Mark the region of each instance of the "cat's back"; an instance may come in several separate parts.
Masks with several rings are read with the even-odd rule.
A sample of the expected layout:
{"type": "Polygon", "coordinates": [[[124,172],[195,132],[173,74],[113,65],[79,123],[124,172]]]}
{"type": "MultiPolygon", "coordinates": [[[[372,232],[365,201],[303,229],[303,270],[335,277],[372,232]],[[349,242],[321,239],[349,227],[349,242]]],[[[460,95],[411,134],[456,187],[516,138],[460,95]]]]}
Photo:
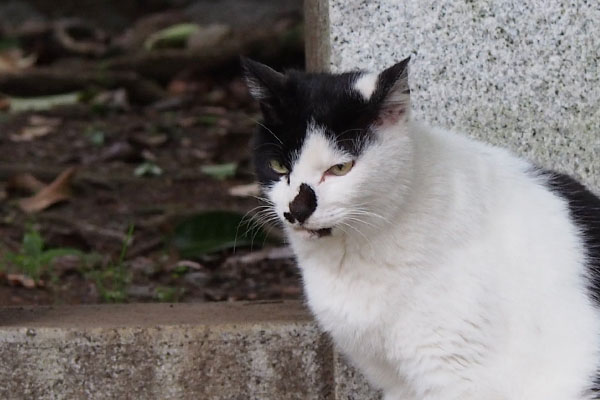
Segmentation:
{"type": "Polygon", "coordinates": [[[558,256],[559,252],[572,259],[580,266],[585,266],[587,271],[594,280],[595,291],[600,295],[600,198],[576,180],[565,174],[542,169],[530,162],[515,155],[511,151],[472,139],[467,136],[441,130],[432,130],[429,136],[428,148],[432,149],[440,172],[449,185],[454,183],[456,192],[467,193],[465,202],[473,214],[480,217],[479,223],[491,222],[476,234],[487,232],[499,234],[498,242],[514,246],[502,250],[516,254],[523,252],[523,258],[538,251],[542,254],[558,256]]]}
{"type": "Polygon", "coordinates": [[[570,221],[577,229],[585,250],[587,271],[589,282],[590,294],[596,303],[600,305],[600,198],[576,180],[568,175],[552,171],[543,170],[539,170],[538,173],[548,189],[567,203],[570,221]]]}
{"type": "MultiPolygon", "coordinates": [[[[442,193],[446,203],[434,205],[445,212],[435,215],[430,204],[419,205],[424,211],[414,219],[415,224],[426,222],[427,214],[431,215],[430,238],[446,230],[459,239],[438,250],[445,255],[443,270],[452,272],[451,276],[474,277],[488,288],[482,297],[506,319],[499,326],[509,326],[512,333],[502,333],[506,339],[503,355],[514,362],[492,368],[498,377],[515,375],[513,381],[522,380],[542,384],[537,375],[557,382],[570,380],[584,386],[589,373],[597,368],[600,342],[600,315],[598,311],[600,296],[600,199],[582,185],[567,175],[544,171],[505,150],[444,130],[424,131],[416,138],[424,165],[422,177],[435,176],[432,180],[421,179],[429,189],[436,182],[438,189],[432,189],[434,194],[442,193]],[[533,377],[527,365],[550,355],[563,361],[561,365],[550,363],[536,370],[533,377]],[[562,364],[577,365],[580,369],[565,370],[562,364]]],[[[440,287],[453,286],[452,297],[466,304],[475,297],[470,294],[461,295],[461,286],[446,285],[451,279],[438,279],[440,287]]],[[[540,398],[545,389],[530,387],[522,398],[540,398]]],[[[561,398],[548,392],[546,398],[561,398]]],[[[489,307],[485,315],[491,316],[489,307]]],[[[514,389],[506,388],[508,394],[514,389]]]]}

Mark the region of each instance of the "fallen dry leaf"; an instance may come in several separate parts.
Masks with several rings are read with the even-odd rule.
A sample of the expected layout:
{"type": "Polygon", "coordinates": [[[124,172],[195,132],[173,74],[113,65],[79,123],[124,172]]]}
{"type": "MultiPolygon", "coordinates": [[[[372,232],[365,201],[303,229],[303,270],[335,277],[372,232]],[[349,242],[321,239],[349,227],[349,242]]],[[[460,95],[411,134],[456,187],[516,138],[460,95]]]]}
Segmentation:
{"type": "Polygon", "coordinates": [[[26,126],[17,134],[10,135],[10,139],[16,142],[22,142],[31,141],[37,138],[45,136],[52,132],[55,128],[48,126],[26,126]]]}
{"type": "Polygon", "coordinates": [[[188,39],[187,46],[190,49],[198,51],[216,47],[231,35],[232,30],[231,27],[223,24],[212,24],[207,26],[202,27],[198,30],[192,33],[188,39]]]}
{"type": "Polygon", "coordinates": [[[10,100],[8,97],[4,97],[0,96],[0,111],[5,111],[9,109],[10,109],[10,100]]]}
{"type": "Polygon", "coordinates": [[[76,172],[76,167],[71,167],[61,173],[53,182],[46,186],[34,195],[34,196],[22,199],[18,203],[19,207],[26,213],[35,213],[43,210],[52,205],[62,201],[68,200],[71,196],[71,191],[70,184],[76,172]]]}
{"type": "Polygon", "coordinates": [[[22,173],[14,176],[8,180],[7,185],[7,189],[27,191],[31,193],[35,193],[43,189],[46,185],[45,183],[39,180],[31,174],[27,173],[22,173]]]}
{"type": "Polygon", "coordinates": [[[174,270],[178,268],[183,268],[183,267],[199,271],[204,270],[205,268],[202,264],[189,260],[181,260],[176,263],[172,265],[167,269],[172,270],[174,270]]]}
{"type": "Polygon", "coordinates": [[[32,126],[46,126],[57,127],[61,124],[62,120],[61,118],[52,117],[48,117],[41,115],[35,115],[35,114],[30,116],[28,120],[28,124],[32,126]]]}
{"type": "Polygon", "coordinates": [[[22,286],[26,288],[31,289],[36,287],[36,283],[33,279],[21,274],[7,274],[6,279],[9,284],[13,286],[22,286]]]}
{"type": "Polygon", "coordinates": [[[168,136],[163,133],[151,134],[144,132],[137,132],[132,135],[131,140],[135,143],[143,146],[150,147],[160,147],[168,141],[168,136]]]}
{"type": "Polygon", "coordinates": [[[197,82],[192,81],[180,78],[175,78],[168,84],[167,88],[167,92],[171,95],[175,96],[179,96],[187,94],[193,92],[198,91],[199,86],[197,82]]]}
{"type": "Polygon", "coordinates": [[[139,159],[139,152],[130,144],[126,141],[118,141],[103,149],[99,156],[93,158],[87,161],[112,161],[116,160],[123,161],[131,161],[139,159]]]}
{"type": "Polygon", "coordinates": [[[0,72],[13,72],[21,70],[32,66],[36,61],[36,56],[34,55],[25,56],[20,48],[14,48],[4,51],[0,52],[0,72]]]}
{"type": "Polygon", "coordinates": [[[188,128],[192,127],[197,124],[199,120],[198,117],[194,116],[187,116],[179,119],[177,122],[178,125],[183,128],[188,128]]]}
{"type": "Polygon", "coordinates": [[[122,89],[118,89],[110,91],[105,91],[99,94],[93,99],[92,104],[99,106],[105,106],[113,109],[124,110],[130,110],[130,105],[126,89],[122,89]]]}
{"type": "Polygon", "coordinates": [[[144,160],[151,162],[157,162],[158,159],[156,155],[147,149],[143,149],[145,150],[142,150],[141,155],[144,160]]]}
{"type": "Polygon", "coordinates": [[[224,265],[227,266],[242,264],[243,265],[252,264],[267,260],[273,260],[290,259],[294,257],[293,251],[288,247],[278,247],[274,248],[268,248],[244,254],[240,255],[235,254],[229,257],[225,260],[224,265]]]}
{"type": "Polygon", "coordinates": [[[31,141],[37,138],[45,136],[54,131],[60,124],[62,122],[60,118],[51,118],[38,115],[33,115],[29,117],[27,126],[23,127],[21,131],[16,134],[11,134],[10,137],[12,141],[19,142],[31,141]]]}

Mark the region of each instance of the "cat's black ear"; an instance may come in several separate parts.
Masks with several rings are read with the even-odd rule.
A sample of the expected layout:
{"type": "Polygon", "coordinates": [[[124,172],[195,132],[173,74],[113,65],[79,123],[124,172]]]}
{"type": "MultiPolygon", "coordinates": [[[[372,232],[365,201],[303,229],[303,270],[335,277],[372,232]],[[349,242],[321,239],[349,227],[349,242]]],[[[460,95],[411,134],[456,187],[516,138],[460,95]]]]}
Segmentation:
{"type": "Polygon", "coordinates": [[[284,75],[261,63],[242,57],[241,62],[244,72],[246,83],[252,96],[258,101],[262,103],[267,103],[279,97],[283,91],[284,87],[285,79],[284,75]]]}
{"type": "Polygon", "coordinates": [[[410,92],[408,80],[408,67],[410,60],[410,56],[400,62],[386,69],[379,74],[376,88],[370,100],[377,104],[379,111],[378,120],[380,124],[393,124],[397,122],[402,118],[406,117],[410,108],[410,92]]]}

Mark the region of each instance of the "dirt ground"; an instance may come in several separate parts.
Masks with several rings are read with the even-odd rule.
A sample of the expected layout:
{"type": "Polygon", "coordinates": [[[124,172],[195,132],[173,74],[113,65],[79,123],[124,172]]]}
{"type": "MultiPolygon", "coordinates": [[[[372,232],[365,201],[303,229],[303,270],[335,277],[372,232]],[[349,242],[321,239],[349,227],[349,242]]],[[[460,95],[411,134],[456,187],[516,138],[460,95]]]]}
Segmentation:
{"type": "MultiPolygon", "coordinates": [[[[212,250],[190,254],[177,245],[182,224],[193,224],[195,216],[211,211],[227,211],[242,216],[261,204],[254,188],[249,143],[260,110],[247,93],[235,54],[207,68],[195,69],[184,63],[170,74],[134,71],[160,89],[161,94],[151,100],[139,95],[129,82],[104,87],[96,82],[78,82],[67,91],[78,90],[77,101],[53,107],[46,105],[24,111],[14,110],[19,98],[29,97],[7,84],[20,80],[1,79],[16,72],[0,70],[0,91],[12,105],[0,112],[0,305],[98,303],[103,302],[174,301],[195,302],[225,300],[298,298],[301,294],[298,272],[289,251],[278,239],[277,227],[271,227],[268,241],[258,231],[254,243],[236,248],[220,244],[212,250]],[[28,242],[39,241],[39,251],[28,249],[28,242]],[[56,202],[51,198],[58,192],[60,196],[56,202]],[[39,267],[32,274],[32,263],[39,267]]],[[[21,76],[36,75],[31,72],[73,68],[73,76],[81,77],[89,72],[86,68],[112,60],[112,55],[97,57],[59,54],[17,72],[21,76]]],[[[296,46],[275,62],[279,67],[303,65],[302,47],[296,46]]],[[[240,47],[245,54],[260,57],[263,53],[250,50],[240,47]]],[[[36,97],[59,94],[50,92],[35,93],[36,97]]],[[[210,235],[212,227],[199,227],[210,235]]],[[[168,58],[164,65],[172,66],[174,61],[168,58]]]]}

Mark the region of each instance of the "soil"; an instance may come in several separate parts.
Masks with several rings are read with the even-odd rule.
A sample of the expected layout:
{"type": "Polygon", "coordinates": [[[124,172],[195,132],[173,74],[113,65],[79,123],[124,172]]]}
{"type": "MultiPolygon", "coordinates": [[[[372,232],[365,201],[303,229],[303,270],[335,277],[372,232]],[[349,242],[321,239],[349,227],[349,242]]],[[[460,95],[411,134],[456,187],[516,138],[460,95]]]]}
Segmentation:
{"type": "MultiPolygon", "coordinates": [[[[92,88],[89,95],[95,100],[72,105],[17,113],[0,112],[0,305],[97,303],[111,301],[135,302],[158,301],[201,302],[205,301],[289,299],[301,296],[299,274],[290,254],[282,244],[260,248],[262,244],[187,258],[182,257],[170,240],[177,225],[191,216],[210,210],[228,210],[245,214],[261,203],[253,196],[235,196],[229,193],[232,188],[253,183],[249,144],[260,111],[248,94],[235,62],[220,70],[196,74],[180,74],[161,84],[167,96],[148,105],[129,103],[120,88],[102,89],[92,88]],[[28,232],[38,232],[44,240],[44,249],[77,248],[84,256],[61,256],[46,265],[34,286],[22,269],[2,257],[24,251],[22,241],[28,232]],[[69,198],[36,212],[25,213],[19,201],[34,194],[15,179],[27,173],[47,184],[70,167],[76,167],[75,177],[69,184],[69,198]],[[202,172],[202,166],[236,162],[237,170],[234,176],[221,180],[202,172]],[[25,132],[36,124],[46,126],[37,137],[22,139],[25,132]],[[140,165],[160,168],[160,173],[140,175],[140,165]]],[[[285,65],[299,66],[304,61],[301,53],[287,54],[285,65]]]]}

